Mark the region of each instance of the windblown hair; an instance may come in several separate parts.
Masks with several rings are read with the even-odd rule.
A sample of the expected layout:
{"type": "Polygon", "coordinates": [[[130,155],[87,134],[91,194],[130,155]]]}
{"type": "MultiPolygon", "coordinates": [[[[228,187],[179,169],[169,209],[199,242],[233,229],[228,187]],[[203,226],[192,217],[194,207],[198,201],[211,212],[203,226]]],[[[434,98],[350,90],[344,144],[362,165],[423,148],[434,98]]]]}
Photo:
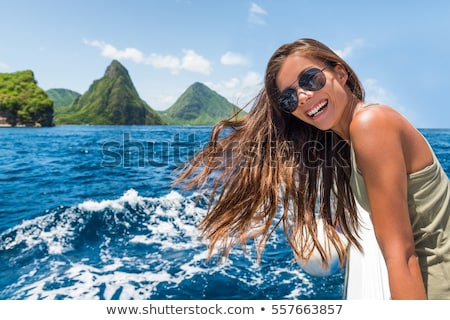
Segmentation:
{"type": "Polygon", "coordinates": [[[217,246],[220,250],[220,255],[226,258],[234,244],[239,243],[245,248],[247,241],[252,239],[257,242],[258,258],[260,258],[266,244],[275,228],[282,226],[296,257],[306,261],[310,258],[313,249],[317,247],[322,257],[323,263],[327,266],[327,249],[319,242],[317,218],[322,218],[326,235],[338,252],[341,264],[346,259],[346,244],[341,241],[336,230],[341,231],[349,242],[360,248],[356,235],[357,218],[355,202],[350,187],[350,149],[348,143],[331,131],[322,131],[279,109],[277,100],[279,92],[275,82],[275,78],[287,56],[295,52],[333,66],[340,64],[347,70],[349,76],[346,84],[356,99],[363,100],[364,93],[360,82],[350,66],[324,44],[311,39],[301,39],[292,43],[281,46],[268,61],[264,87],[256,98],[250,112],[241,118],[235,117],[219,122],[212,130],[209,144],[197,153],[188,166],[184,168],[176,183],[183,183],[188,189],[211,188],[211,202],[206,215],[198,226],[209,243],[210,257],[217,246]]]}

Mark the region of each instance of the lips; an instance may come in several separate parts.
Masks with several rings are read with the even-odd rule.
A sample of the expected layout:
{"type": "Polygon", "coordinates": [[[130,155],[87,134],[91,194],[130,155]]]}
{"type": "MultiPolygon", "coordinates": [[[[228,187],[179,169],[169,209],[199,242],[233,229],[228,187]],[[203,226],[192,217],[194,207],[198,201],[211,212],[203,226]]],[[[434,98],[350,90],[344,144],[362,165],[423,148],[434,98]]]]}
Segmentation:
{"type": "Polygon", "coordinates": [[[308,116],[312,118],[320,114],[327,106],[328,101],[326,100],[321,102],[311,109],[306,113],[308,116]]]}

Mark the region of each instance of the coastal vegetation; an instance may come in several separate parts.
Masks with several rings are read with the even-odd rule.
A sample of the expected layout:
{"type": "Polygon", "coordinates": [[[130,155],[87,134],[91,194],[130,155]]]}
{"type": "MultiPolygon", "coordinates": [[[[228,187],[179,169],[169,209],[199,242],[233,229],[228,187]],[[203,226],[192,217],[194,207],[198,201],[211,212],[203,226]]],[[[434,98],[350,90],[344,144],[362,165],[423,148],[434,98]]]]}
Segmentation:
{"type": "Polygon", "coordinates": [[[69,89],[59,88],[53,88],[55,89],[50,89],[46,91],[47,95],[52,99],[53,99],[55,112],[56,113],[58,109],[66,107],[67,107],[74,102],[73,101],[81,95],[80,93],[74,91],[69,89]]]}
{"type": "Polygon", "coordinates": [[[109,125],[213,125],[220,121],[228,118],[240,111],[239,116],[245,115],[245,112],[202,83],[196,82],[187,88],[171,107],[163,111],[157,111],[141,99],[125,67],[118,60],[113,60],[107,68],[103,77],[93,82],[87,91],[83,94],[64,88],[56,88],[45,91],[38,87],[32,71],[0,74],[0,125],[7,126],[46,126],[70,124],[109,125]]]}
{"type": "Polygon", "coordinates": [[[238,107],[232,104],[223,97],[203,84],[198,82],[195,82],[180,96],[174,104],[165,111],[161,112],[162,117],[167,123],[177,125],[213,125],[219,121],[233,116],[239,109],[238,107]]]}
{"type": "Polygon", "coordinates": [[[0,125],[5,126],[53,126],[53,100],[49,98],[45,91],[38,86],[33,73],[30,69],[13,73],[0,73],[0,125]]]}
{"type": "Polygon", "coordinates": [[[55,116],[55,122],[58,124],[81,124],[104,125],[158,125],[165,124],[157,112],[150,107],[147,103],[140,98],[132,82],[127,70],[116,60],[113,60],[106,70],[104,76],[100,79],[93,82],[87,92],[82,95],[77,97],[68,107],[59,109],[55,116]]]}

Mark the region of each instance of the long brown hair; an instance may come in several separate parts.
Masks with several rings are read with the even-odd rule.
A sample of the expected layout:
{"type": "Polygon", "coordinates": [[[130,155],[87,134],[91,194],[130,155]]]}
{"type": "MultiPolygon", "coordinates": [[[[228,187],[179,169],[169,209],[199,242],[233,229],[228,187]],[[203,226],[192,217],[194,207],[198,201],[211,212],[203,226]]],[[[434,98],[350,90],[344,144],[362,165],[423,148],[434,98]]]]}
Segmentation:
{"type": "Polygon", "coordinates": [[[310,39],[302,39],[282,46],[271,56],[267,66],[264,87],[257,96],[249,113],[241,118],[234,117],[216,124],[212,131],[209,144],[197,153],[193,159],[183,170],[176,183],[182,182],[188,188],[211,188],[211,201],[206,215],[199,226],[210,245],[210,257],[217,246],[222,256],[227,257],[232,246],[239,242],[245,249],[247,240],[256,240],[259,258],[274,229],[281,225],[296,257],[305,260],[309,259],[314,248],[318,249],[326,266],[328,249],[319,242],[317,218],[321,218],[327,236],[337,251],[341,264],[346,258],[346,246],[339,238],[337,230],[341,231],[349,242],[359,247],[356,232],[358,223],[354,199],[350,187],[350,149],[348,143],[331,131],[322,131],[279,109],[277,99],[279,92],[275,82],[275,78],[287,56],[295,52],[307,57],[312,57],[331,66],[341,64],[348,72],[347,86],[355,97],[362,101],[364,93],[360,82],[350,66],[331,50],[320,42],[310,39]]]}

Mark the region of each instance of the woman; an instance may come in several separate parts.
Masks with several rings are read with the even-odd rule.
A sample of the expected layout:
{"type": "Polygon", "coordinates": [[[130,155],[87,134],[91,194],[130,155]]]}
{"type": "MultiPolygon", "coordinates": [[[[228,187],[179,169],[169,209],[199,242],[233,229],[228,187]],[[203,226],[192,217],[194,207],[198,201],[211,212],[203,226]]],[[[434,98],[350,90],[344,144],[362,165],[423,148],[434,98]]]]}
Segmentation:
{"type": "Polygon", "coordinates": [[[249,239],[257,240],[260,255],[273,229],[281,224],[297,258],[307,261],[315,250],[319,251],[323,260],[327,265],[328,249],[319,241],[317,232],[318,218],[322,221],[326,235],[338,253],[341,264],[347,259],[347,244],[364,251],[359,242],[357,201],[370,215],[377,241],[386,262],[391,299],[450,299],[450,182],[426,140],[408,121],[392,108],[380,104],[364,105],[364,92],[361,84],[351,67],[324,44],[311,39],[301,39],[280,47],[269,60],[265,77],[265,85],[248,115],[244,118],[220,122],[213,130],[210,144],[200,152],[178,181],[184,181],[190,188],[213,185],[212,204],[200,226],[206,239],[210,241],[210,255],[217,246],[226,258],[232,245],[237,242],[244,246],[249,239]],[[346,241],[342,241],[339,232],[345,235],[346,241]]]}

